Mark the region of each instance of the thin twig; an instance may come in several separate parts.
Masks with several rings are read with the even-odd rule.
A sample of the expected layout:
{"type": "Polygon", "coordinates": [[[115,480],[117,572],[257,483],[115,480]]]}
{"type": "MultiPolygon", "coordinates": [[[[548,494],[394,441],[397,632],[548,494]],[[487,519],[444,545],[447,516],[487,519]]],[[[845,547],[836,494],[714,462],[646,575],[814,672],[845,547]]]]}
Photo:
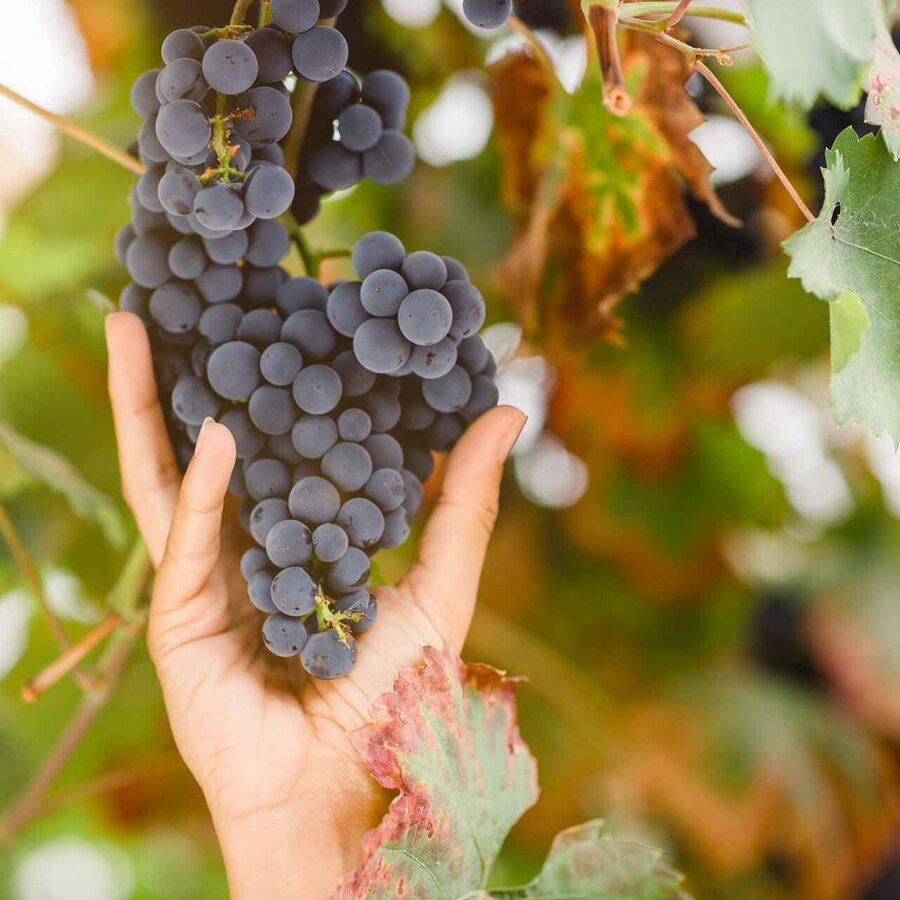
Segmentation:
{"type": "Polygon", "coordinates": [[[0,822],[0,844],[11,839],[14,834],[34,819],[42,806],[46,792],[55,781],[111,695],[112,689],[126,662],[143,628],[146,617],[142,615],[116,634],[105,655],[100,667],[105,683],[102,689],[85,695],[54,747],[0,822]]]}
{"type": "MultiPolygon", "coordinates": [[[[35,596],[47,620],[52,635],[61,651],[66,652],[70,650],[71,646],[62,624],[52,609],[35,565],[20,538],[13,522],[2,503],[0,503],[0,533],[9,548],[15,562],[35,596]]],[[[96,678],[77,668],[73,674],[80,687],[86,691],[95,689],[98,685],[96,678]]]]}
{"type": "MultiPolygon", "coordinates": [[[[662,29],[669,28],[668,21],[678,4],[670,2],[641,2],[629,3],[621,6],[620,10],[627,12],[628,16],[638,18],[645,16],[663,16],[654,22],[662,29]]],[[[743,14],[738,11],[707,5],[695,5],[688,8],[683,15],[689,18],[703,18],[728,22],[739,25],[746,25],[746,20],[743,14]]]]}
{"type": "Polygon", "coordinates": [[[751,49],[751,44],[745,43],[726,48],[697,48],[682,41],[665,32],[660,31],[653,23],[622,16],[619,20],[619,26],[624,29],[650,35],[658,41],[679,51],[689,58],[692,63],[701,57],[714,57],[723,65],[731,65],[729,54],[751,49]]]}
{"type": "Polygon", "coordinates": [[[64,117],[54,114],[17,93],[4,85],[0,84],[0,95],[25,108],[42,118],[64,133],[138,175],[144,174],[145,168],[142,163],[110,142],[76,125],[64,117]]]}
{"type": "Polygon", "coordinates": [[[550,77],[553,84],[557,86],[560,84],[556,68],[550,55],[544,45],[533,31],[517,16],[513,15],[507,21],[508,28],[523,38],[533,51],[536,60],[541,67],[550,77]]]}
{"type": "Polygon", "coordinates": [[[320,259],[317,253],[311,247],[301,229],[297,228],[292,234],[292,238],[300,254],[304,267],[307,276],[318,280],[320,268],[320,259]]]}
{"type": "Polygon", "coordinates": [[[66,650],[54,661],[23,686],[22,697],[27,702],[34,702],[49,689],[79,665],[87,655],[112,633],[121,622],[117,613],[111,613],[99,624],[66,650]]]}
{"type": "Polygon", "coordinates": [[[230,21],[230,25],[234,26],[243,24],[248,10],[254,0],[236,0],[230,21]]]}
{"type": "Polygon", "coordinates": [[[802,213],[809,222],[813,222],[816,218],[808,207],[744,112],[717,77],[703,62],[699,60],[695,62],[694,67],[713,88],[725,102],[742,125],[759,149],[768,164],[802,213]]]}
{"type": "Polygon", "coordinates": [[[679,0],[678,4],[675,9],[665,20],[664,26],[667,31],[673,28],[679,23],[686,13],[691,0],[679,0]]]}

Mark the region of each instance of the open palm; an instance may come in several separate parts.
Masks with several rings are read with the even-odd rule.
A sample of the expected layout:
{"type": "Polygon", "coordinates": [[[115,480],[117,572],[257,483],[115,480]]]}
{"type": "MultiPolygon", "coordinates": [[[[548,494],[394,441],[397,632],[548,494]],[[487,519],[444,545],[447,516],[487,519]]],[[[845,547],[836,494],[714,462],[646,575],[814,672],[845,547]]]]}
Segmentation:
{"type": "Polygon", "coordinates": [[[496,515],[501,466],[525,422],[520,412],[504,407],[485,415],[472,426],[451,457],[441,499],[422,538],[418,561],[398,586],[378,589],[379,619],[363,641],[357,665],[348,677],[328,683],[310,679],[296,662],[274,658],[261,646],[259,613],[249,604],[237,562],[247,543],[234,525],[238,516],[223,512],[236,449],[229,430],[210,421],[204,426],[192,462],[182,483],[159,408],[148,339],[142,321],[129,313],[116,313],[107,318],[110,392],[118,442],[123,489],[157,571],[149,624],[149,647],[161,681],[173,734],[182,756],[205,793],[223,850],[233,897],[323,897],[357,860],[362,835],[377,822],[386,802],[350,746],[347,734],[367,721],[370,701],[390,688],[398,670],[419,660],[424,645],[462,647],[473,613],[486,548],[496,515]]]}

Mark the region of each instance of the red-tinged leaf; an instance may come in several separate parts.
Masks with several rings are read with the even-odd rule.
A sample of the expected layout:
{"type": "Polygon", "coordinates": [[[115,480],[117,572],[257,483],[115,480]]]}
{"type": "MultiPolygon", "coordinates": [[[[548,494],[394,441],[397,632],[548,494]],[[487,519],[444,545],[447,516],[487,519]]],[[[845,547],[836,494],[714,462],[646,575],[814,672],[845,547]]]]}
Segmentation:
{"type": "Polygon", "coordinates": [[[460,897],[482,889],[510,828],[537,799],[536,763],[518,733],[514,695],[517,681],[488,666],[463,664],[455,654],[426,648],[424,666],[399,673],[392,693],[384,695],[373,706],[373,722],[352,735],[353,743],[382,787],[399,791],[382,823],[364,839],[365,863],[342,882],[332,900],[376,900],[397,897],[412,898],[460,897]]]}
{"type": "Polygon", "coordinates": [[[638,844],[612,840],[603,835],[603,822],[595,821],[561,832],[555,839],[542,871],[532,883],[524,888],[495,892],[491,895],[494,900],[604,900],[683,900],[688,897],[680,888],[682,876],[663,865],[660,851],[638,844]]]}
{"type": "Polygon", "coordinates": [[[875,44],[873,65],[868,78],[867,87],[869,94],[866,106],[865,116],[868,123],[881,126],[883,138],[894,160],[900,160],[900,56],[889,31],[881,24],[875,44]]]}

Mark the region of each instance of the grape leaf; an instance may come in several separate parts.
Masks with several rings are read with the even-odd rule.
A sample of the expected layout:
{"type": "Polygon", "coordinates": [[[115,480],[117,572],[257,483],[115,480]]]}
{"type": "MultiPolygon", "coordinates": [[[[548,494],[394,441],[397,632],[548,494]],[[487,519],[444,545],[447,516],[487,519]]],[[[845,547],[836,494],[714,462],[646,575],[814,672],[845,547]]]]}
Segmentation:
{"type": "Polygon", "coordinates": [[[611,840],[603,836],[604,823],[595,821],[561,832],[555,839],[541,873],[525,888],[491,892],[493,900],[609,900],[677,900],[688,896],[679,888],[683,877],[661,864],[661,852],[638,844],[611,840]]]}
{"type": "Polygon", "coordinates": [[[753,45],[771,71],[773,92],[782,98],[810,109],[820,95],[839,107],[849,108],[857,103],[873,57],[874,43],[884,15],[877,0],[744,0],[753,45]]]}
{"type": "Polygon", "coordinates": [[[5,424],[0,422],[0,444],[8,451],[20,468],[41,483],[64,496],[75,513],[83,518],[96,523],[113,546],[120,547],[125,543],[127,532],[124,520],[115,502],[107,495],[88,483],[68,460],[53,450],[29,440],[5,424]]]}
{"type": "Polygon", "coordinates": [[[853,420],[867,426],[878,435],[887,433],[900,443],[900,298],[896,292],[900,272],[900,165],[892,159],[883,141],[870,134],[860,140],[850,128],[841,134],[826,155],[827,168],[823,170],[826,189],[825,203],[818,218],[788,240],[784,247],[792,259],[788,274],[800,279],[807,290],[831,302],[832,360],[831,404],[839,424],[853,420]]]}
{"type": "Polygon", "coordinates": [[[539,876],[526,887],[486,891],[491,868],[512,825],[537,799],[536,765],[517,728],[514,694],[518,681],[486,665],[465,665],[454,652],[425,648],[425,666],[399,673],[392,693],[384,695],[373,706],[373,721],[350,737],[381,786],[399,791],[382,823],[364,838],[365,862],[338,885],[330,900],[387,900],[391,898],[462,900],[562,900],[673,900],[686,896],[679,892],[680,877],[661,865],[659,852],[632,844],[614,842],[601,836],[602,826],[598,821],[559,834],[539,876]]]}
{"type": "Polygon", "coordinates": [[[565,339],[582,341],[593,336],[615,340],[620,327],[613,308],[696,233],[684,199],[684,182],[722,218],[734,224],[709,184],[710,165],[688,135],[704,120],[683,85],[691,73],[683,55],[643,35],[627,34],[622,38],[622,60],[633,109],[625,118],[613,114],[600,103],[603,93],[598,66],[592,65],[578,89],[571,95],[551,84],[546,73],[525,53],[509,53],[492,66],[497,134],[504,159],[504,191],[506,202],[520,213],[519,237],[500,269],[498,285],[518,307],[518,319],[548,343],[561,328],[565,339]]]}
{"type": "Polygon", "coordinates": [[[537,800],[536,763],[519,735],[513,694],[518,682],[487,666],[466,666],[456,656],[426,648],[424,668],[405,670],[398,675],[392,692],[373,703],[373,721],[352,736],[352,742],[382,786],[400,791],[381,824],[364,839],[365,863],[342,882],[332,898],[395,898],[400,892],[409,897],[458,897],[483,887],[508,832],[521,815],[537,800]]]}
{"type": "Polygon", "coordinates": [[[865,119],[867,123],[881,126],[881,132],[890,153],[895,160],[900,160],[900,56],[888,29],[882,23],[874,49],[874,60],[866,85],[869,94],[865,112],[865,119]]]}

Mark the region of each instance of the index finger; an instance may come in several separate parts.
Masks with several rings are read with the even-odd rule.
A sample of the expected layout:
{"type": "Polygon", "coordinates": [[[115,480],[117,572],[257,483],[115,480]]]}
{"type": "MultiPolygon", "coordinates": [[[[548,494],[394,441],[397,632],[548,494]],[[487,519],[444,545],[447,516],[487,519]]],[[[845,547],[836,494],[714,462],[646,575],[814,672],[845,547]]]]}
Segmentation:
{"type": "Polygon", "coordinates": [[[118,312],[108,315],[105,323],[109,360],[109,389],[118,448],[123,494],[132,510],[154,566],[158,566],[163,554],[174,510],[181,477],[167,433],[159,403],[149,341],[144,324],[137,316],[126,312],[118,312]]]}

